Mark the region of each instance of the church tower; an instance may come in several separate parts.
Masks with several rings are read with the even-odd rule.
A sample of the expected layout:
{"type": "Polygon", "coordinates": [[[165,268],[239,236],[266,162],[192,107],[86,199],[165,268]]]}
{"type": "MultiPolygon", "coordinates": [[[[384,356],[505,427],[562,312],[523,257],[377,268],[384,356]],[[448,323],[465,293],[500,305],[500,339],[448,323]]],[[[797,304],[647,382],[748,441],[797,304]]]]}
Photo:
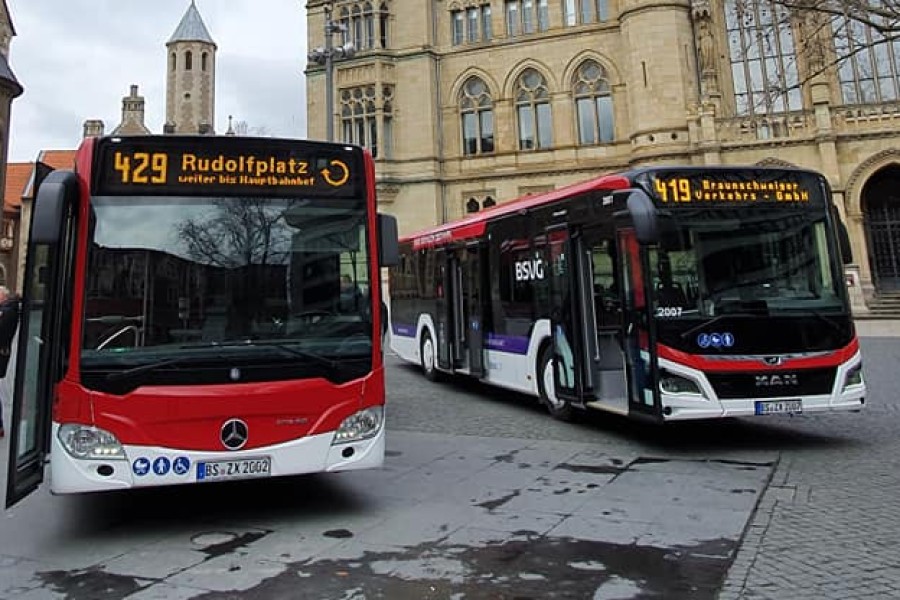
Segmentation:
{"type": "Polygon", "coordinates": [[[216,66],[215,55],[217,47],[205,25],[193,0],[167,45],[167,80],[165,133],[214,134],[215,72],[216,66]]]}

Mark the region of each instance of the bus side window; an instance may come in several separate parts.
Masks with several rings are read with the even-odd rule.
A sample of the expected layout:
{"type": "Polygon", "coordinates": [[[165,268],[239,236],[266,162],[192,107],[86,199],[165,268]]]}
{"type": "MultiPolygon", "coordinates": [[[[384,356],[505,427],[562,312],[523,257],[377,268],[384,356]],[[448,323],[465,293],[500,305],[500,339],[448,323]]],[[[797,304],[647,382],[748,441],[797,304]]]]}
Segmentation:
{"type": "Polygon", "coordinates": [[[592,248],[593,276],[593,286],[594,300],[598,318],[598,326],[603,327],[616,326],[620,325],[621,318],[620,314],[621,306],[618,288],[615,275],[616,263],[614,247],[610,241],[604,239],[592,248]]]}

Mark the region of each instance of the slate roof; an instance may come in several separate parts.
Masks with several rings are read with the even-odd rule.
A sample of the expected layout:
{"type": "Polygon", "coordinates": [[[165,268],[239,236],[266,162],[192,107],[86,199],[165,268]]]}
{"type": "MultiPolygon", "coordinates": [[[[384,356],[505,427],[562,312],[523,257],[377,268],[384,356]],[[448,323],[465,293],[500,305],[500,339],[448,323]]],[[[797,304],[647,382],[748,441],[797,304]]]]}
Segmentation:
{"type": "Polygon", "coordinates": [[[216,45],[205,25],[193,0],[188,8],[176,30],[167,43],[170,44],[177,42],[192,41],[198,41],[216,45]]]}

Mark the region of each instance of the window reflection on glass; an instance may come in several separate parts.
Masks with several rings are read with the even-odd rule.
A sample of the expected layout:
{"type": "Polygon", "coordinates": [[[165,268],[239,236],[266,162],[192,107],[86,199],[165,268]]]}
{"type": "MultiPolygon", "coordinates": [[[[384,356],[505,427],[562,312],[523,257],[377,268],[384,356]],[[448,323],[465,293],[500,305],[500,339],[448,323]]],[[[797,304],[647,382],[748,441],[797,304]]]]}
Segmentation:
{"type": "Polygon", "coordinates": [[[793,311],[842,311],[839,283],[833,274],[833,258],[827,242],[827,225],[823,216],[806,214],[801,212],[761,215],[724,209],[691,216],[681,215],[673,218],[659,246],[650,252],[651,275],[654,289],[655,308],[678,309],[666,312],[665,317],[696,316],[711,316],[736,312],[752,312],[772,315],[789,314],[793,311]]]}
{"type": "Polygon", "coordinates": [[[346,350],[345,339],[359,335],[370,343],[369,274],[364,202],[269,198],[100,198],[92,200],[96,224],[89,249],[86,307],[84,318],[83,359],[94,362],[164,352],[166,357],[194,346],[275,340],[310,345],[321,352],[340,354],[346,350]],[[349,281],[356,293],[344,303],[345,280],[349,281]]]}

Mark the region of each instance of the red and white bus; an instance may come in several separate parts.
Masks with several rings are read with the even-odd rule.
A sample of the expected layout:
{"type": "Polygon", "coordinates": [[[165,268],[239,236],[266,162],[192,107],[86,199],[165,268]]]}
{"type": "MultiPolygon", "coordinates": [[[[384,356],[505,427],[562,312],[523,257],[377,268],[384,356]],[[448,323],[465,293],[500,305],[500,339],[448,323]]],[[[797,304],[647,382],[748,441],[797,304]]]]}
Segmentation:
{"type": "Polygon", "coordinates": [[[373,160],[361,147],[312,141],[200,136],[140,136],[86,139],[76,154],[75,171],[52,171],[41,184],[34,203],[23,292],[11,433],[7,507],[39,487],[49,454],[51,492],[70,493],[377,467],[384,461],[384,400],[379,269],[397,259],[397,227],[394,218],[376,214],[373,160]]]}
{"type": "Polygon", "coordinates": [[[553,415],[568,420],[576,408],[592,408],[660,421],[819,411],[858,411],[866,402],[860,353],[842,270],[842,255],[849,260],[849,241],[835,209],[826,180],[818,173],[792,169],[657,167],[610,175],[541,194],[527,196],[401,239],[401,260],[390,272],[392,349],[402,358],[420,365],[429,378],[455,373],[539,397],[553,415]]]}

